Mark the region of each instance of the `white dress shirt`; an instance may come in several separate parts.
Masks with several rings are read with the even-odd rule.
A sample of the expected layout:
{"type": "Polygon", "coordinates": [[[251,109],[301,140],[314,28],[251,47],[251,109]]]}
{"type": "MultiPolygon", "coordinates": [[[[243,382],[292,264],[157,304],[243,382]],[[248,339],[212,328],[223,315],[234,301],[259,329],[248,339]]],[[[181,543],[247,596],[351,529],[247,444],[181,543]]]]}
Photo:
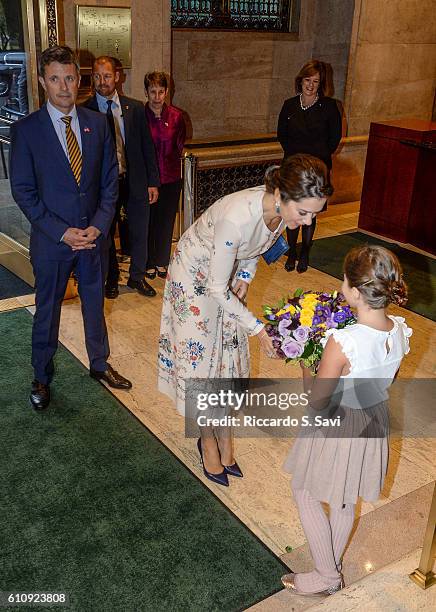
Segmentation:
{"type": "Polygon", "coordinates": [[[111,108],[114,119],[116,142],[116,148],[119,171],[119,175],[126,172],[125,148],[125,133],[124,124],[121,106],[117,90],[116,90],[111,98],[107,98],[96,92],[96,97],[100,113],[107,114],[108,106],[107,102],[111,99],[112,103],[111,108]]]}
{"type": "Polygon", "coordinates": [[[72,116],[71,127],[75,135],[81,152],[82,152],[82,146],[80,129],[80,125],[78,119],[76,107],[74,106],[71,111],[67,115],[57,109],[47,100],[47,109],[57,135],[66,156],[69,159],[66,137],[66,125],[62,120],[63,117],[72,116]]]}

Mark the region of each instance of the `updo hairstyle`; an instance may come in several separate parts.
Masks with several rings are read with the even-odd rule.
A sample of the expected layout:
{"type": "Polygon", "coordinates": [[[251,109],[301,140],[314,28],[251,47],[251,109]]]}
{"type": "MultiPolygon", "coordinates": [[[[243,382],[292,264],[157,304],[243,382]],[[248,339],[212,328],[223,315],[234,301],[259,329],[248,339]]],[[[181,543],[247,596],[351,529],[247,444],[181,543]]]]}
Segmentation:
{"type": "Polygon", "coordinates": [[[274,193],[275,189],[279,189],[282,201],[286,203],[290,200],[298,202],[306,198],[316,198],[321,199],[331,196],[333,192],[333,188],[329,181],[327,167],[323,161],[313,156],[306,154],[295,154],[284,159],[279,166],[273,166],[268,169],[265,175],[265,182],[266,190],[270,193],[274,193]]]}
{"type": "Polygon", "coordinates": [[[391,303],[401,306],[407,302],[407,286],[403,279],[401,265],[395,254],[381,246],[366,245],[360,247],[356,247],[347,253],[344,263],[344,271],[350,287],[356,287],[362,295],[370,308],[377,309],[385,308],[391,303]]]}

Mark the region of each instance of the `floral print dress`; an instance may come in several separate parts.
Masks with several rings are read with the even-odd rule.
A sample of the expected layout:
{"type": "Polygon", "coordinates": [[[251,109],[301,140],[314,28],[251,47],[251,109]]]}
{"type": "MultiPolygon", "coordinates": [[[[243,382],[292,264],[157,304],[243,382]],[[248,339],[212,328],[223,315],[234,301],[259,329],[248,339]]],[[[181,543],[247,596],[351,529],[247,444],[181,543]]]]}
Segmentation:
{"type": "Polygon", "coordinates": [[[164,292],[158,355],[158,389],[173,399],[179,412],[185,414],[185,378],[241,378],[249,376],[249,352],[248,335],[256,335],[264,326],[232,292],[231,288],[238,278],[250,283],[254,277],[259,256],[269,249],[285,228],[282,222],[274,233],[270,231],[264,223],[262,201],[266,189],[262,186],[248,189],[223,197],[214,203],[181,237],[170,263],[164,292]]]}

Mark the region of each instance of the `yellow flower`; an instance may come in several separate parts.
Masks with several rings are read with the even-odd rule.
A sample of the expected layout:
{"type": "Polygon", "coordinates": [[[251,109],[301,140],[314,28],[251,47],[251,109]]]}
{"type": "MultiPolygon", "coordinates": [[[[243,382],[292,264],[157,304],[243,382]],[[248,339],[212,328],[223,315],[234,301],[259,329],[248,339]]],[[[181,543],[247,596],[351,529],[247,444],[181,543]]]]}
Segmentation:
{"type": "Polygon", "coordinates": [[[310,327],[312,324],[313,315],[311,314],[302,314],[300,317],[300,325],[310,327]]]}
{"type": "Polygon", "coordinates": [[[281,316],[284,314],[289,312],[292,316],[296,311],[296,308],[292,305],[288,305],[287,307],[283,308],[275,314],[277,315],[275,316],[281,316]]]}

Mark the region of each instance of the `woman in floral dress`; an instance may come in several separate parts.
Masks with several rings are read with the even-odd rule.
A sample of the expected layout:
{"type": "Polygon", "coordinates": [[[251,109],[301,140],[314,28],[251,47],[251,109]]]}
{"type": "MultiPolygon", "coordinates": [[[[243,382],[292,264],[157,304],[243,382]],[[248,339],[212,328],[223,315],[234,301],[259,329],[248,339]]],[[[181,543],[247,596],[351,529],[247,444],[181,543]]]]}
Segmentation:
{"type": "MultiPolygon", "coordinates": [[[[180,413],[185,414],[185,379],[245,378],[249,376],[249,335],[256,335],[266,355],[273,357],[275,352],[262,322],[246,308],[245,301],[249,284],[254,277],[259,256],[270,248],[287,226],[292,229],[302,225],[310,225],[332,191],[327,175],[327,168],[321,160],[308,155],[293,155],[267,172],[264,185],[236,192],[218,200],[183,234],[173,255],[169,268],[164,293],[158,356],[158,389],[171,397],[180,413]]],[[[219,484],[228,485],[227,474],[243,476],[234,460],[231,435],[201,427],[201,440],[198,445],[206,476],[219,484]]]]}

